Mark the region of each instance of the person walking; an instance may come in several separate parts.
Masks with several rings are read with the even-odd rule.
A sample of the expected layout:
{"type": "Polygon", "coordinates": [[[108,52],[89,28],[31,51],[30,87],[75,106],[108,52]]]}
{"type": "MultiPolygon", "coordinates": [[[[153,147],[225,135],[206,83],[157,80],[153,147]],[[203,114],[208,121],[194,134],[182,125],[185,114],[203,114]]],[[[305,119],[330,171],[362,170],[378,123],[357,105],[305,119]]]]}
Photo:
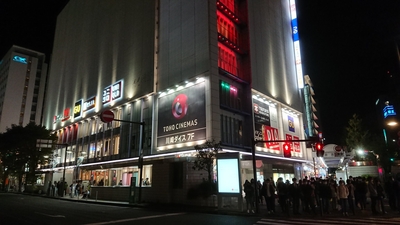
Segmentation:
{"type": "Polygon", "coordinates": [[[337,189],[337,196],[340,203],[341,209],[343,215],[348,216],[347,207],[347,203],[348,199],[349,191],[343,180],[340,180],[339,185],[337,189]]]}

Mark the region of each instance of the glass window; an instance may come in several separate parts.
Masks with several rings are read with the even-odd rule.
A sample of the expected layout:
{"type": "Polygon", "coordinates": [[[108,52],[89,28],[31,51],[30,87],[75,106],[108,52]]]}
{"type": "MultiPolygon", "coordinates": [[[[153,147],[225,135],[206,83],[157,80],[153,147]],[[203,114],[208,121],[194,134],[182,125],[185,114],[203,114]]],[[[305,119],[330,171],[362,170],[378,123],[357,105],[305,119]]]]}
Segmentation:
{"type": "Polygon", "coordinates": [[[118,135],[114,135],[112,142],[112,147],[111,152],[112,150],[112,155],[116,155],[119,154],[119,148],[120,136],[118,135]]]}
{"type": "Polygon", "coordinates": [[[101,154],[103,150],[103,141],[101,140],[97,142],[96,151],[96,157],[101,157],[101,154]]]}
{"type": "Polygon", "coordinates": [[[90,142],[89,154],[89,158],[94,158],[96,149],[96,145],[93,141],[91,144],[90,142]]]}

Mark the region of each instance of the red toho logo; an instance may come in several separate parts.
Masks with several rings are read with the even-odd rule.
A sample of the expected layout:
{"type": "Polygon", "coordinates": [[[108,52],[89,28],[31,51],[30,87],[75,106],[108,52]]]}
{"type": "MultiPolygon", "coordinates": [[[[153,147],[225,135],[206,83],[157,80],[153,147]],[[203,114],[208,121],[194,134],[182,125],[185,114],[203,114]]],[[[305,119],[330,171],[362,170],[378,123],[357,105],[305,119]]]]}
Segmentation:
{"type": "Polygon", "coordinates": [[[182,118],[186,115],[188,107],[187,102],[188,97],[184,94],[180,94],[176,96],[172,104],[172,112],[173,116],[177,119],[181,119],[182,118]]]}

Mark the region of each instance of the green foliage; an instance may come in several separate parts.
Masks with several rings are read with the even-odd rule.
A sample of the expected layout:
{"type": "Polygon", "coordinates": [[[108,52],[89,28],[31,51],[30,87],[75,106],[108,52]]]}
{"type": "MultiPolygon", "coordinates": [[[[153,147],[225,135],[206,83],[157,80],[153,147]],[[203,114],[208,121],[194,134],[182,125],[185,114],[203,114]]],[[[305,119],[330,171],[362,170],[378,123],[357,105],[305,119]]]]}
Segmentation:
{"type": "Polygon", "coordinates": [[[348,146],[348,151],[351,151],[357,149],[365,149],[366,140],[367,140],[369,136],[369,132],[363,128],[362,120],[359,118],[357,114],[353,114],[352,118],[349,120],[348,125],[346,128],[346,133],[347,133],[345,141],[346,141],[346,145],[348,146]]]}
{"type": "Polygon", "coordinates": [[[207,181],[210,182],[212,181],[211,177],[213,170],[213,168],[214,160],[219,151],[222,151],[221,144],[220,142],[216,143],[215,140],[211,140],[213,141],[206,141],[204,144],[195,146],[195,149],[197,152],[196,156],[197,158],[194,162],[192,169],[200,171],[203,170],[207,171],[207,181]]]}
{"type": "Polygon", "coordinates": [[[51,134],[51,131],[47,130],[45,127],[37,125],[34,123],[28,123],[25,127],[13,124],[6,132],[0,134],[0,156],[2,163],[2,169],[8,169],[4,172],[4,176],[12,175],[18,177],[20,182],[22,181],[22,177],[25,173],[27,183],[33,183],[36,181],[35,170],[39,164],[43,163],[46,158],[43,157],[52,153],[52,148],[37,148],[36,143],[37,139],[49,139],[55,142],[57,138],[55,134],[51,134]]]}

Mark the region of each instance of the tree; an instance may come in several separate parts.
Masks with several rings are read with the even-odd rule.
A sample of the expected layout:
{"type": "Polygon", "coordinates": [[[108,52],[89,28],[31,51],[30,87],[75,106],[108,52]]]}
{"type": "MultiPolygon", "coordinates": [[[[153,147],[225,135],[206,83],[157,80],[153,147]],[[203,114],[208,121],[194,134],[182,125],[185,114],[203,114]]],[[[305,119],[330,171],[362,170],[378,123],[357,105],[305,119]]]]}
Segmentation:
{"type": "Polygon", "coordinates": [[[222,151],[221,144],[220,142],[216,143],[214,139],[213,141],[207,141],[202,145],[197,145],[195,146],[197,160],[194,161],[194,164],[192,168],[195,170],[203,170],[207,171],[207,181],[210,182],[212,181],[211,176],[212,176],[214,160],[219,151],[222,151]]]}
{"type": "Polygon", "coordinates": [[[217,188],[215,182],[213,182],[212,177],[214,163],[214,159],[217,157],[218,152],[222,150],[220,142],[216,143],[213,139],[213,141],[207,141],[201,145],[196,145],[195,148],[197,152],[196,157],[198,158],[194,162],[192,169],[196,170],[201,171],[203,170],[207,172],[207,181],[203,177],[203,182],[196,187],[191,187],[188,191],[188,198],[195,198],[199,196],[206,198],[216,193],[217,188]]]}
{"type": "MultiPolygon", "coordinates": [[[[0,156],[3,166],[4,171],[3,175],[5,180],[9,175],[16,176],[19,184],[22,184],[22,178],[25,174],[27,183],[34,183],[36,179],[35,171],[39,164],[45,163],[45,156],[52,154],[52,148],[36,148],[36,141],[39,139],[50,139],[55,143],[57,136],[43,126],[36,125],[35,123],[28,123],[25,127],[13,124],[11,128],[7,128],[6,132],[0,134],[0,156]]],[[[21,185],[19,185],[19,191],[21,191],[21,185]]]]}
{"type": "Polygon", "coordinates": [[[349,152],[353,151],[355,149],[361,148],[361,149],[365,148],[366,141],[369,135],[369,132],[362,127],[362,120],[359,118],[357,114],[353,114],[352,118],[349,120],[348,125],[346,128],[346,133],[347,133],[345,141],[349,152]]]}

